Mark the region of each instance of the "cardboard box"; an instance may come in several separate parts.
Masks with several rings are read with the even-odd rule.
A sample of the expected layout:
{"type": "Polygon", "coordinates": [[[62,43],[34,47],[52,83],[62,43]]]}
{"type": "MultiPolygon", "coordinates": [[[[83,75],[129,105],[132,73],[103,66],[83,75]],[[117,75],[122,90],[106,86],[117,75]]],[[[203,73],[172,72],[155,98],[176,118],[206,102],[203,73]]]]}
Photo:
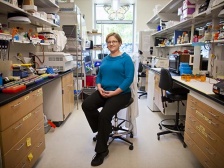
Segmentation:
{"type": "Polygon", "coordinates": [[[178,8],[178,16],[180,16],[183,12],[183,7],[182,6],[178,8]]]}
{"type": "Polygon", "coordinates": [[[185,0],[184,2],[183,0],[183,4],[182,8],[183,6],[183,10],[187,8],[195,8],[196,5],[191,3],[187,0],[185,0]]]}
{"type": "Polygon", "coordinates": [[[187,8],[183,10],[183,18],[189,18],[193,16],[191,15],[195,12],[195,8],[187,8]]]}

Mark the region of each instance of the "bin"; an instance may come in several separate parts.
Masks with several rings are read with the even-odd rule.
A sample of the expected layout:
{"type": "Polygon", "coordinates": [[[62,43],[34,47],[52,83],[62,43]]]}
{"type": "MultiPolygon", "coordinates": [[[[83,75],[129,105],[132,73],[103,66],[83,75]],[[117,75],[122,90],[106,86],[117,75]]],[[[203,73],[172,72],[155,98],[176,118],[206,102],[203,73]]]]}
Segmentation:
{"type": "Polygon", "coordinates": [[[83,88],[82,93],[82,97],[84,101],[89,95],[90,95],[97,90],[96,89],[95,87],[93,88],[83,88]]]}
{"type": "Polygon", "coordinates": [[[90,76],[86,76],[86,86],[89,87],[95,87],[96,83],[96,76],[92,75],[88,75],[90,76]]]}

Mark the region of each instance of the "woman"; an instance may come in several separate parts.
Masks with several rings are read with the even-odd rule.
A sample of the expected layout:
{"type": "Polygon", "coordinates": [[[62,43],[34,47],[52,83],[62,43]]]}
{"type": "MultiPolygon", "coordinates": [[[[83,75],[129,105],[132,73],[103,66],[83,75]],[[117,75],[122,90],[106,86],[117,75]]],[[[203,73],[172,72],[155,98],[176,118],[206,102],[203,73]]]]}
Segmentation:
{"type": "Polygon", "coordinates": [[[109,153],[107,142],[108,142],[109,136],[112,131],[112,127],[111,122],[114,115],[119,112],[120,109],[128,103],[131,97],[131,93],[130,86],[133,81],[134,75],[134,65],[130,56],[124,52],[123,54],[119,49],[122,43],[121,37],[116,33],[111,33],[107,35],[106,40],[107,46],[110,52],[110,54],[103,59],[98,73],[96,81],[97,85],[97,90],[92,94],[86,98],[82,105],[82,108],[84,112],[88,122],[93,132],[98,132],[96,137],[97,139],[95,149],[96,154],[91,162],[91,166],[97,166],[102,164],[104,159],[109,153]],[[101,107],[103,107],[99,113],[98,109],[101,107]]]}

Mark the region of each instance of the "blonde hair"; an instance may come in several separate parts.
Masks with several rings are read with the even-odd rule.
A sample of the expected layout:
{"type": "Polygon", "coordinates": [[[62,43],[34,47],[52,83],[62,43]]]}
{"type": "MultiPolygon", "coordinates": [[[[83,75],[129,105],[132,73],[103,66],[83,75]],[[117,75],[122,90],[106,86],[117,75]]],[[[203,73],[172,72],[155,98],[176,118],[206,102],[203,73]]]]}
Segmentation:
{"type": "Polygon", "coordinates": [[[120,44],[122,44],[122,40],[119,34],[118,34],[114,32],[110,33],[109,33],[106,38],[106,42],[108,42],[109,37],[113,36],[117,39],[120,44]]]}

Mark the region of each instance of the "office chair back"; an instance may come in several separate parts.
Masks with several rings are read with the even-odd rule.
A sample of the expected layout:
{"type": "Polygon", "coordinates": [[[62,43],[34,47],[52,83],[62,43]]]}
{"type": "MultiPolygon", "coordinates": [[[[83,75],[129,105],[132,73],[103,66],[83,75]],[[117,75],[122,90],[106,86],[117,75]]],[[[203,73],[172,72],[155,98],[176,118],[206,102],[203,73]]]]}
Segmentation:
{"type": "Polygon", "coordinates": [[[172,90],[173,86],[173,80],[169,71],[169,70],[162,68],[161,71],[160,79],[159,83],[159,87],[163,90],[169,91],[172,90]]]}
{"type": "Polygon", "coordinates": [[[140,61],[139,63],[138,70],[139,73],[143,72],[143,65],[140,61]]]}

